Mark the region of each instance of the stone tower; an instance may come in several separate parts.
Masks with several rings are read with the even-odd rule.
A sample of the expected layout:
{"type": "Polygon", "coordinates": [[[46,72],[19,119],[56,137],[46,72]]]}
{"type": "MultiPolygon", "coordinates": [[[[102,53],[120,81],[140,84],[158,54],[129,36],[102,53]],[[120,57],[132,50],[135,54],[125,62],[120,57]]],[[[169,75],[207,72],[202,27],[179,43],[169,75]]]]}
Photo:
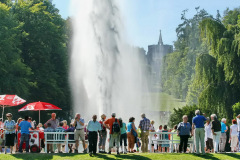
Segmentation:
{"type": "Polygon", "coordinates": [[[163,43],[161,31],[160,29],[159,41],[158,39],[158,44],[149,45],[147,55],[148,63],[151,69],[151,77],[152,89],[160,87],[160,76],[161,74],[160,69],[162,62],[163,58],[166,54],[174,52],[173,51],[173,46],[171,45],[167,45],[163,43]]]}

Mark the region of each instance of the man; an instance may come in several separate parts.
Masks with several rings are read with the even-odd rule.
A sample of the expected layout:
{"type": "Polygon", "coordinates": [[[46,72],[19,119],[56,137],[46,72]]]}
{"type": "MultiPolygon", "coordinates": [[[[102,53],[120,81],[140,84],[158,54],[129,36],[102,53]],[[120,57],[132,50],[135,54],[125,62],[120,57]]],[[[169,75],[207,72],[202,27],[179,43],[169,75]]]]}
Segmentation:
{"type": "Polygon", "coordinates": [[[200,115],[200,110],[196,110],[195,113],[196,116],[193,118],[192,123],[192,135],[195,135],[195,141],[196,149],[196,154],[197,154],[201,153],[199,151],[199,140],[201,144],[201,148],[202,154],[205,154],[205,149],[204,151],[205,142],[204,144],[205,138],[204,123],[207,119],[205,117],[205,113],[204,116],[200,115]],[[194,133],[194,128],[195,130],[195,134],[194,133]]]}
{"type": "MultiPolygon", "coordinates": [[[[240,114],[235,118],[237,119],[238,131],[238,137],[239,143],[240,141],[240,114]]],[[[239,144],[239,153],[240,151],[240,143],[239,144]]]]}
{"type": "Polygon", "coordinates": [[[32,127],[30,122],[28,122],[29,117],[27,116],[25,116],[25,119],[19,124],[18,129],[20,130],[21,128],[21,136],[19,150],[20,153],[24,152],[22,150],[22,146],[25,140],[26,146],[26,151],[28,154],[29,150],[29,129],[30,127],[33,131],[34,130],[33,127],[32,127]]]}
{"type": "Polygon", "coordinates": [[[225,148],[227,139],[227,137],[226,133],[228,129],[226,125],[226,118],[222,118],[221,127],[221,131],[220,142],[219,146],[220,152],[225,152],[225,148]]]}
{"type": "MultiPolygon", "coordinates": [[[[54,130],[51,126],[51,123],[47,123],[47,126],[44,130],[44,132],[55,132],[55,128],[54,130]]],[[[53,144],[47,144],[47,153],[54,153],[53,148],[53,144]]],[[[48,140],[53,140],[54,136],[53,138],[54,135],[47,135],[47,140],[50,141],[48,140]]]]}
{"type": "Polygon", "coordinates": [[[92,120],[89,121],[87,127],[88,132],[89,148],[89,155],[92,156],[92,154],[96,155],[97,143],[98,136],[98,132],[102,130],[101,125],[97,120],[96,122],[97,118],[97,115],[93,115],[92,120]]]}
{"type": "Polygon", "coordinates": [[[49,127],[47,125],[49,122],[51,124],[51,128],[55,129],[54,130],[59,126],[59,122],[57,118],[56,120],[56,113],[52,113],[51,115],[51,119],[48,120],[44,125],[45,128],[49,127]]]}
{"type": "Polygon", "coordinates": [[[150,120],[146,118],[145,114],[143,114],[145,113],[141,114],[142,120],[140,122],[139,127],[141,130],[141,135],[142,147],[141,149],[143,153],[146,152],[148,152],[148,138],[149,134],[150,120]]]}
{"type": "Polygon", "coordinates": [[[181,122],[178,124],[177,131],[178,129],[177,134],[179,137],[180,135],[180,139],[179,152],[182,153],[182,150],[185,154],[187,150],[188,140],[189,136],[190,138],[190,133],[192,132],[192,128],[190,122],[189,124],[187,115],[184,115],[182,119],[183,119],[183,122],[181,122]]]}
{"type": "Polygon", "coordinates": [[[106,118],[106,115],[104,114],[101,115],[101,120],[99,122],[101,125],[102,130],[99,132],[99,153],[106,153],[105,150],[105,146],[107,135],[107,133],[106,128],[103,124],[106,118]]]}
{"type": "Polygon", "coordinates": [[[211,117],[212,123],[211,127],[212,126],[211,130],[212,129],[213,138],[214,150],[216,154],[218,152],[218,148],[220,139],[221,131],[221,124],[219,120],[217,118],[216,114],[212,114],[211,117]]]}
{"type": "Polygon", "coordinates": [[[117,147],[117,153],[119,156],[119,150],[120,134],[120,125],[119,120],[115,118],[116,116],[116,114],[114,113],[112,113],[112,118],[107,119],[104,123],[104,126],[110,130],[110,135],[109,150],[108,154],[111,154],[111,150],[113,147],[114,141],[115,143],[115,144],[117,147]]]}
{"type": "MultiPolygon", "coordinates": [[[[58,126],[55,131],[58,132],[63,132],[61,133],[65,132],[65,129],[63,127],[63,122],[60,122],[59,124],[59,128],[58,126]]],[[[58,136],[58,139],[63,140],[65,139],[65,135],[64,134],[60,134],[56,136],[58,136]]],[[[58,152],[58,153],[62,153],[61,149],[61,145],[63,144],[57,144],[58,152]]]]}
{"type": "Polygon", "coordinates": [[[82,142],[83,148],[84,149],[83,153],[87,153],[87,149],[85,147],[85,140],[84,125],[84,120],[78,112],[75,117],[74,123],[75,129],[74,137],[76,145],[75,152],[76,153],[78,153],[79,141],[79,137],[82,142]]]}

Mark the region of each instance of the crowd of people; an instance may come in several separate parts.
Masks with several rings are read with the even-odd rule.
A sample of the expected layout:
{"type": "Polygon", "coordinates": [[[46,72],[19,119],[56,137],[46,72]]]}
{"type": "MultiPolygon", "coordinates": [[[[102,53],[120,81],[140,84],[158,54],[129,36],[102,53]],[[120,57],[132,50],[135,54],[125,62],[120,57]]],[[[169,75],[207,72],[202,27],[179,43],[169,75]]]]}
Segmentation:
{"type": "MultiPolygon", "coordinates": [[[[33,121],[31,117],[19,118],[16,124],[12,117],[13,117],[11,113],[6,114],[7,119],[3,124],[0,134],[0,152],[2,152],[2,147],[5,147],[4,154],[9,146],[11,154],[15,148],[15,152],[23,153],[23,143],[26,142],[25,152],[29,152],[29,130],[37,130],[45,133],[50,132],[73,132],[68,136],[62,135],[61,139],[67,138],[76,144],[69,143],[64,152],[73,153],[79,153],[79,141],[82,142],[83,153],[89,152],[90,156],[97,154],[97,149],[99,153],[106,153],[110,154],[114,152],[125,154],[129,153],[140,152],[145,153],[151,150],[155,152],[169,152],[170,147],[174,147],[174,151],[177,152],[184,153],[189,152],[189,145],[188,140],[194,138],[194,144],[193,151],[197,154],[211,153],[225,152],[226,143],[231,143],[231,151],[236,152],[240,151],[239,145],[240,133],[240,115],[232,120],[232,124],[229,128],[226,124],[227,120],[223,117],[220,123],[216,114],[212,114],[209,119],[205,114],[201,115],[199,110],[195,110],[195,116],[192,120],[192,124],[189,123],[187,115],[184,115],[181,122],[172,129],[168,129],[168,125],[160,125],[156,131],[154,126],[155,122],[147,118],[145,114],[141,114],[141,119],[138,125],[135,122],[135,118],[131,116],[126,124],[122,118],[116,118],[116,114],[112,113],[110,118],[107,119],[106,115],[102,113],[100,121],[97,120],[97,115],[93,115],[92,119],[86,125],[84,120],[78,112],[75,117],[71,122],[69,127],[66,120],[60,122],[56,117],[55,113],[51,113],[51,118],[43,126],[40,122],[37,126],[33,121]],[[16,134],[16,133],[21,132],[20,145],[15,147],[16,134]],[[230,128],[229,141],[227,142],[227,133],[230,128]],[[106,143],[108,140],[108,152],[106,152],[106,143]],[[174,146],[170,146],[170,139],[174,144],[174,146]],[[150,136],[150,132],[154,132],[153,136],[150,136]]],[[[43,138],[41,148],[47,147],[47,153],[55,153],[55,146],[58,153],[62,153],[65,144],[48,144],[44,147],[44,140],[43,138]]],[[[51,135],[47,135],[47,138],[52,138],[51,135]]]]}

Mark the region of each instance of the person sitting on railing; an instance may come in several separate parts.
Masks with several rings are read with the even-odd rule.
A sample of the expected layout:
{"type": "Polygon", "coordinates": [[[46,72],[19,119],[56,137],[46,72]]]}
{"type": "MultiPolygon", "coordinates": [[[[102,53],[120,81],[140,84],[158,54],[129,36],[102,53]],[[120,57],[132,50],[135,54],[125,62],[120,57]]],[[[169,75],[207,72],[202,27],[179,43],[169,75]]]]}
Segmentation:
{"type": "MultiPolygon", "coordinates": [[[[47,123],[47,128],[43,130],[45,131],[43,132],[55,132],[55,128],[54,130],[51,126],[51,123],[47,123]]],[[[53,144],[47,144],[47,153],[50,153],[48,152],[53,153],[54,153],[53,148],[53,144]]],[[[48,140],[53,140],[53,135],[47,135],[47,140],[50,141],[48,140]]]]}
{"type": "MultiPolygon", "coordinates": [[[[60,122],[59,125],[60,126],[56,128],[56,132],[62,132],[62,133],[66,131],[63,127],[63,122],[60,122]]],[[[57,135],[57,139],[59,140],[64,140],[65,139],[65,135],[63,134],[59,134],[61,135],[57,135]]],[[[62,153],[61,146],[63,144],[57,144],[58,152],[58,153],[62,153]]],[[[61,142],[63,141],[59,141],[61,142]]]]}
{"type": "MultiPolygon", "coordinates": [[[[158,152],[162,152],[162,148],[160,143],[162,142],[158,142],[157,148],[158,148],[158,152]]],[[[161,134],[157,134],[157,140],[159,140],[157,141],[162,140],[162,135],[161,134]]],[[[158,132],[162,132],[162,125],[160,125],[157,131],[158,132]]]]}
{"type": "MultiPolygon", "coordinates": [[[[168,134],[163,134],[163,140],[165,140],[167,141],[163,141],[162,148],[163,152],[165,152],[167,149],[167,153],[169,153],[169,138],[168,134]],[[166,147],[166,150],[165,149],[166,147]]],[[[164,132],[168,132],[167,125],[163,125],[165,126],[163,128],[165,129],[161,131],[164,132]]]]}
{"type": "Polygon", "coordinates": [[[192,128],[190,122],[189,124],[187,115],[184,115],[182,119],[184,119],[182,120],[184,121],[179,123],[177,128],[178,132],[178,136],[180,136],[180,139],[179,152],[182,153],[182,150],[185,154],[187,150],[188,140],[189,136],[190,138],[190,133],[192,132],[192,128]]]}
{"type": "MultiPolygon", "coordinates": [[[[67,132],[74,132],[75,130],[75,126],[74,128],[73,123],[71,123],[70,126],[66,131],[67,132]]],[[[73,141],[74,141],[74,134],[69,134],[68,140],[73,141]]],[[[68,144],[68,146],[69,150],[70,148],[69,153],[72,153],[73,148],[72,150],[73,144],[68,144]]]]}

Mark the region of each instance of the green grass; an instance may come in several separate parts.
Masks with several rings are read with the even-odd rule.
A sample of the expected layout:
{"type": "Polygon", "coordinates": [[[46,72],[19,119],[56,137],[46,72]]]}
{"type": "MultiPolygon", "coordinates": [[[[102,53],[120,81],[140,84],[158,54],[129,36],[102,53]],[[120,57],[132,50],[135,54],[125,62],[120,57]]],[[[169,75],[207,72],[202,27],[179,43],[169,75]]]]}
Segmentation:
{"type": "Polygon", "coordinates": [[[0,156],[0,160],[41,160],[47,160],[51,159],[56,160],[92,160],[94,159],[99,160],[103,159],[110,160],[116,160],[114,159],[123,160],[128,160],[126,159],[133,160],[199,160],[203,159],[220,160],[227,160],[240,159],[240,154],[235,154],[231,153],[227,154],[207,154],[204,156],[192,154],[175,154],[177,153],[169,154],[159,154],[155,153],[151,154],[150,153],[144,154],[138,153],[140,154],[132,154],[122,155],[118,156],[114,154],[110,155],[102,154],[98,154],[97,156],[91,157],[87,154],[21,154],[5,155],[1,154],[0,156]]]}
{"type": "Polygon", "coordinates": [[[151,110],[156,111],[173,111],[174,108],[177,108],[182,107],[186,105],[186,102],[184,102],[179,99],[177,99],[172,96],[165,93],[152,93],[150,94],[151,96],[151,100],[153,104],[151,110]]]}

